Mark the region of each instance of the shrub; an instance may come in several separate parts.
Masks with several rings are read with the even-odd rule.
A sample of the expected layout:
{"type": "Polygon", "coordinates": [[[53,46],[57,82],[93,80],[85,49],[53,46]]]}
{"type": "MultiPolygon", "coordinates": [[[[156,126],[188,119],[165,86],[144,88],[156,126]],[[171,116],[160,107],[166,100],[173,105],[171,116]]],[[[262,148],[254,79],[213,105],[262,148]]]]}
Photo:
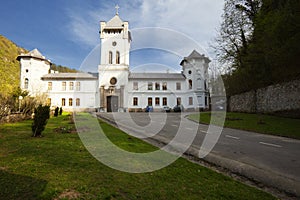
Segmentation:
{"type": "Polygon", "coordinates": [[[63,110],[61,106],[59,110],[59,115],[62,115],[63,110]]]}
{"type": "Polygon", "coordinates": [[[54,117],[57,117],[58,116],[59,108],[57,107],[55,108],[54,117]]]}
{"type": "Polygon", "coordinates": [[[35,107],[34,116],[34,120],[32,124],[32,129],[33,137],[36,137],[41,136],[42,131],[44,130],[48,120],[50,116],[50,108],[49,106],[45,106],[39,105],[36,109],[35,107]]]}

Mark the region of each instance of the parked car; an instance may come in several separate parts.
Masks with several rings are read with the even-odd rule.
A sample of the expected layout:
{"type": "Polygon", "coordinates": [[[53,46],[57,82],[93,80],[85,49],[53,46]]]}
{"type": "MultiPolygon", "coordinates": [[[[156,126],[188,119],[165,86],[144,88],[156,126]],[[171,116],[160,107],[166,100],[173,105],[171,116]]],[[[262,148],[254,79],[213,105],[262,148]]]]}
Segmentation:
{"type": "Polygon", "coordinates": [[[153,112],[153,107],[151,106],[147,106],[145,110],[145,112],[153,112]]]}
{"type": "Polygon", "coordinates": [[[176,105],[173,109],[174,112],[182,112],[183,110],[183,106],[181,105],[176,105]]]}
{"type": "Polygon", "coordinates": [[[164,106],[162,109],[163,112],[170,112],[171,110],[171,108],[167,106],[164,106]]]}

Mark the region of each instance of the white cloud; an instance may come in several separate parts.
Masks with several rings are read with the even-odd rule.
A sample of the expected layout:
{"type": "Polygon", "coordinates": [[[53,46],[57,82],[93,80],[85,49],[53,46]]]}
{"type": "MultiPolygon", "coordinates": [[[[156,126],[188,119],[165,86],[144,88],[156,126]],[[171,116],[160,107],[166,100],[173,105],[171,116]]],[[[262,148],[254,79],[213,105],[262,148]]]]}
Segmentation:
{"type": "MultiPolygon", "coordinates": [[[[130,27],[134,32],[136,28],[153,27],[158,27],[170,30],[175,30],[174,35],[164,38],[158,39],[152,31],[142,36],[145,38],[139,38],[139,35],[133,35],[133,43],[140,42],[144,39],[145,42],[156,42],[160,45],[168,45],[185,56],[186,56],[195,48],[203,53],[207,54],[207,51],[210,52],[209,48],[209,44],[213,39],[218,28],[221,17],[224,1],[222,0],[191,0],[187,1],[175,0],[130,0],[132,1],[120,2],[120,17],[124,20],[129,21],[130,27]],[[203,51],[195,46],[195,43],[201,45],[205,50],[203,51]],[[182,37],[178,37],[178,35],[187,36],[188,39],[182,40],[182,37]]],[[[75,42],[79,42],[84,47],[92,48],[99,44],[99,21],[107,21],[113,17],[115,13],[114,6],[112,2],[105,4],[103,0],[99,5],[92,8],[84,9],[80,9],[80,12],[75,8],[66,12],[70,18],[69,33],[71,34],[70,39],[75,42]]]]}

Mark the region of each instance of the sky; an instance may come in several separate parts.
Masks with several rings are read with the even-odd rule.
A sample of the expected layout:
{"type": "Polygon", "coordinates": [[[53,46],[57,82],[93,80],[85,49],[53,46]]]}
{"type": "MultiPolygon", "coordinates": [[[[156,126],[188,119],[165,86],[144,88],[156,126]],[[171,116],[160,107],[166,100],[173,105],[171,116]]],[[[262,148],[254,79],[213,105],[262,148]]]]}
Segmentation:
{"type": "Polygon", "coordinates": [[[100,39],[99,35],[100,21],[109,21],[116,13],[115,5],[119,5],[119,15],[122,20],[128,21],[133,40],[131,44],[130,61],[130,67],[132,70],[149,71],[158,69],[162,70],[169,69],[176,71],[180,71],[180,62],[184,56],[188,56],[195,48],[199,53],[207,55],[212,61],[214,58],[214,53],[210,46],[214,39],[222,19],[221,18],[224,4],[224,0],[190,0],[186,1],[178,0],[77,0],[28,0],[24,1],[20,0],[5,0],[1,2],[0,13],[0,33],[18,45],[29,50],[36,48],[47,58],[56,64],[66,66],[84,71],[97,71],[97,67],[100,62],[100,39]]]}

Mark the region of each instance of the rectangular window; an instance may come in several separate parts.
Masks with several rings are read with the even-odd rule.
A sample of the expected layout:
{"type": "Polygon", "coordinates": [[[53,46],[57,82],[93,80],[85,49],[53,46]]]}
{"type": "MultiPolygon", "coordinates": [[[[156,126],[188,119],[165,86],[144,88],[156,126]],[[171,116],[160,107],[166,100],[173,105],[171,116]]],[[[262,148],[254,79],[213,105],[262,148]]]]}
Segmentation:
{"type": "Polygon", "coordinates": [[[133,82],[133,90],[138,90],[138,82],[133,82]]]}
{"type": "Polygon", "coordinates": [[[167,90],[167,82],[163,82],[162,87],[163,90],[167,90]]]}
{"type": "Polygon", "coordinates": [[[155,84],[155,90],[160,90],[160,84],[161,83],[157,82],[155,84]]]}
{"type": "Polygon", "coordinates": [[[48,82],[48,90],[51,91],[52,89],[52,82],[48,82]]]}
{"type": "Polygon", "coordinates": [[[153,90],[153,83],[152,82],[148,82],[148,90],[153,90]]]}
{"type": "Polygon", "coordinates": [[[80,91],[80,82],[76,82],[76,91],[80,91]]]}
{"type": "Polygon", "coordinates": [[[69,98],[69,106],[72,106],[73,104],[73,99],[71,98],[69,98]]]}
{"type": "Polygon", "coordinates": [[[62,98],[62,101],[61,106],[65,106],[66,104],[65,98],[62,98]]]}
{"type": "Polygon", "coordinates": [[[51,106],[51,98],[47,98],[47,105],[50,106],[51,106]]]}
{"type": "Polygon", "coordinates": [[[189,105],[193,105],[193,97],[189,97],[189,105]]]}
{"type": "Polygon", "coordinates": [[[148,106],[152,106],[152,97],[149,97],[148,100],[148,106]]]}
{"type": "Polygon", "coordinates": [[[167,97],[163,97],[163,106],[167,106],[167,97]]]}
{"type": "Polygon", "coordinates": [[[177,105],[181,105],[181,97],[177,97],[177,105]]]}
{"type": "Polygon", "coordinates": [[[135,97],[133,99],[133,105],[136,106],[138,105],[138,99],[139,98],[135,97]]]}
{"type": "Polygon", "coordinates": [[[176,90],[181,90],[181,84],[182,83],[178,82],[176,84],[176,90]]]}
{"type": "Polygon", "coordinates": [[[66,82],[62,82],[62,91],[66,91],[66,82]]]}
{"type": "Polygon", "coordinates": [[[73,90],[74,86],[74,82],[70,82],[69,85],[69,90],[73,90]]]}
{"type": "Polygon", "coordinates": [[[193,83],[191,79],[188,81],[189,85],[189,89],[192,89],[193,87],[193,83]]]}
{"type": "Polygon", "coordinates": [[[157,97],[155,99],[155,105],[158,106],[160,105],[160,99],[161,98],[157,97]]]}
{"type": "Polygon", "coordinates": [[[76,106],[80,106],[80,99],[78,98],[76,98],[76,106]]]}
{"type": "Polygon", "coordinates": [[[29,83],[29,82],[28,78],[25,78],[24,87],[26,89],[28,89],[29,83]]]}

